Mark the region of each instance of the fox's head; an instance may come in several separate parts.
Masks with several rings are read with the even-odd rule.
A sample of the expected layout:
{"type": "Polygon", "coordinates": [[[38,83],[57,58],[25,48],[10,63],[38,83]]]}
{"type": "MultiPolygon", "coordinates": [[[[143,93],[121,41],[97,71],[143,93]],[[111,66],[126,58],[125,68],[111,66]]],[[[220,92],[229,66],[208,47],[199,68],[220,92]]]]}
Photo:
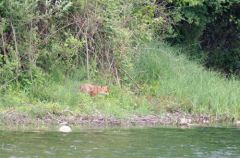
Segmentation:
{"type": "Polygon", "coordinates": [[[99,94],[101,94],[108,95],[109,89],[108,91],[108,86],[101,86],[99,90],[99,94]]]}

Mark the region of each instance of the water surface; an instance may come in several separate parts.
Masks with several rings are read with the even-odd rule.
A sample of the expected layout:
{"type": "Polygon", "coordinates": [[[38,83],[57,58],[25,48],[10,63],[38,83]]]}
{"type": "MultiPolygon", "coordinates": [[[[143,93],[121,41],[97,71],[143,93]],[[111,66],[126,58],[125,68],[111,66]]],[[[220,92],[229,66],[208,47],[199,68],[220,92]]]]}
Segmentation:
{"type": "Polygon", "coordinates": [[[222,157],[240,157],[240,130],[232,128],[198,128],[194,129],[154,128],[149,128],[145,129],[117,129],[95,130],[87,130],[75,132],[69,134],[65,134],[54,132],[12,132],[0,131],[0,158],[39,158],[41,157],[46,158],[145,158],[178,157],[200,157],[198,158],[207,157],[217,158],[222,157]]]}

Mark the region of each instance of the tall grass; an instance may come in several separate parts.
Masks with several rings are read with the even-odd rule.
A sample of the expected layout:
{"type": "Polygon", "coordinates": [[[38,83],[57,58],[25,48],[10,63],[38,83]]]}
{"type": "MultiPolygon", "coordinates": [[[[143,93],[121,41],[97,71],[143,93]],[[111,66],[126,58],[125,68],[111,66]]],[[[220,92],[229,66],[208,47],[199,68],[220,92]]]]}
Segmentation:
{"type": "Polygon", "coordinates": [[[171,108],[177,107],[190,112],[203,113],[217,115],[225,115],[235,117],[240,117],[240,81],[233,79],[235,78],[228,79],[215,72],[206,70],[199,64],[190,61],[183,55],[179,55],[179,49],[175,49],[165,44],[155,44],[153,43],[142,49],[136,62],[135,73],[137,81],[148,82],[144,89],[147,94],[161,98],[163,106],[168,106],[171,108]]]}

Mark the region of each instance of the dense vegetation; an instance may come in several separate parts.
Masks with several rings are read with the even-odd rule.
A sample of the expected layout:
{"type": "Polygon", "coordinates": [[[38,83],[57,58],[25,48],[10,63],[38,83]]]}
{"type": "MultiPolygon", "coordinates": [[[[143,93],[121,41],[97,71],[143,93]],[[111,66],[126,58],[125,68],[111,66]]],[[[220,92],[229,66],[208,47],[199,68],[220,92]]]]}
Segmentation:
{"type": "MultiPolygon", "coordinates": [[[[172,35],[169,40],[174,43],[177,43],[181,45],[185,44],[188,49],[191,48],[194,53],[190,53],[197,58],[202,58],[204,64],[208,67],[220,70],[227,74],[240,74],[240,51],[239,47],[240,27],[240,4],[239,0],[215,0],[211,1],[205,0],[176,0],[167,2],[166,6],[171,9],[167,10],[175,13],[170,17],[174,21],[172,25],[174,31],[172,35]]],[[[159,0],[158,2],[160,6],[164,1],[159,0]]]]}
{"type": "Polygon", "coordinates": [[[216,115],[226,115],[232,117],[240,117],[240,102],[239,98],[240,90],[240,82],[232,77],[226,79],[221,75],[215,72],[205,70],[195,63],[188,61],[182,54],[186,54],[190,57],[196,59],[208,67],[219,70],[223,73],[238,75],[240,67],[240,47],[239,43],[240,23],[240,3],[236,0],[209,1],[205,0],[149,0],[145,1],[133,0],[97,0],[93,1],[79,0],[50,0],[44,1],[40,0],[16,1],[0,1],[0,110],[5,111],[10,109],[37,114],[43,114],[47,112],[59,113],[68,110],[79,113],[95,114],[99,112],[108,115],[122,117],[133,114],[146,114],[163,112],[170,109],[178,109],[193,113],[204,113],[216,115]],[[84,82],[89,82],[110,85],[110,96],[92,98],[79,92],[79,85],[84,82]]]}

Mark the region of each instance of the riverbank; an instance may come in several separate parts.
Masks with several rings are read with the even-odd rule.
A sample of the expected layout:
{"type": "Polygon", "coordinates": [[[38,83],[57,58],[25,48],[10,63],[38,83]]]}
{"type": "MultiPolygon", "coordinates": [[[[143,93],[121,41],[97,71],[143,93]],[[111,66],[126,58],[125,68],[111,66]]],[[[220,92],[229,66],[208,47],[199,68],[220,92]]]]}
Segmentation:
{"type": "Polygon", "coordinates": [[[232,119],[234,118],[220,117],[216,117],[204,115],[196,114],[190,114],[182,112],[165,113],[158,115],[153,115],[137,116],[137,115],[126,118],[122,118],[108,117],[101,115],[73,115],[75,114],[67,115],[63,114],[61,115],[57,115],[49,113],[43,116],[39,117],[32,117],[25,114],[18,113],[13,111],[8,111],[0,114],[0,126],[6,129],[18,129],[16,128],[25,129],[42,130],[51,128],[56,129],[60,126],[60,123],[67,122],[69,126],[77,128],[84,128],[82,129],[88,128],[92,129],[97,128],[115,128],[113,127],[122,128],[147,127],[175,127],[182,128],[205,127],[240,127],[239,121],[232,119]]]}
{"type": "Polygon", "coordinates": [[[164,44],[151,43],[138,49],[139,54],[134,59],[132,68],[125,72],[127,75],[121,81],[121,85],[114,83],[112,78],[101,72],[91,80],[86,80],[86,72],[79,70],[71,76],[65,76],[61,72],[53,74],[45,75],[45,79],[41,82],[37,82],[27,86],[23,87],[15,85],[10,85],[0,93],[0,100],[1,126],[23,126],[32,125],[38,128],[37,126],[48,126],[53,125],[58,126],[60,122],[65,121],[74,126],[98,126],[102,127],[109,126],[120,126],[124,127],[139,126],[178,126],[182,127],[201,126],[213,126],[220,124],[234,125],[234,122],[240,119],[240,84],[239,80],[232,78],[226,78],[220,74],[205,69],[197,63],[190,61],[183,55],[178,55],[180,50],[164,44]],[[80,91],[80,85],[84,83],[93,83],[99,85],[107,85],[109,89],[109,95],[105,96],[99,95],[92,97],[80,91]]]}

